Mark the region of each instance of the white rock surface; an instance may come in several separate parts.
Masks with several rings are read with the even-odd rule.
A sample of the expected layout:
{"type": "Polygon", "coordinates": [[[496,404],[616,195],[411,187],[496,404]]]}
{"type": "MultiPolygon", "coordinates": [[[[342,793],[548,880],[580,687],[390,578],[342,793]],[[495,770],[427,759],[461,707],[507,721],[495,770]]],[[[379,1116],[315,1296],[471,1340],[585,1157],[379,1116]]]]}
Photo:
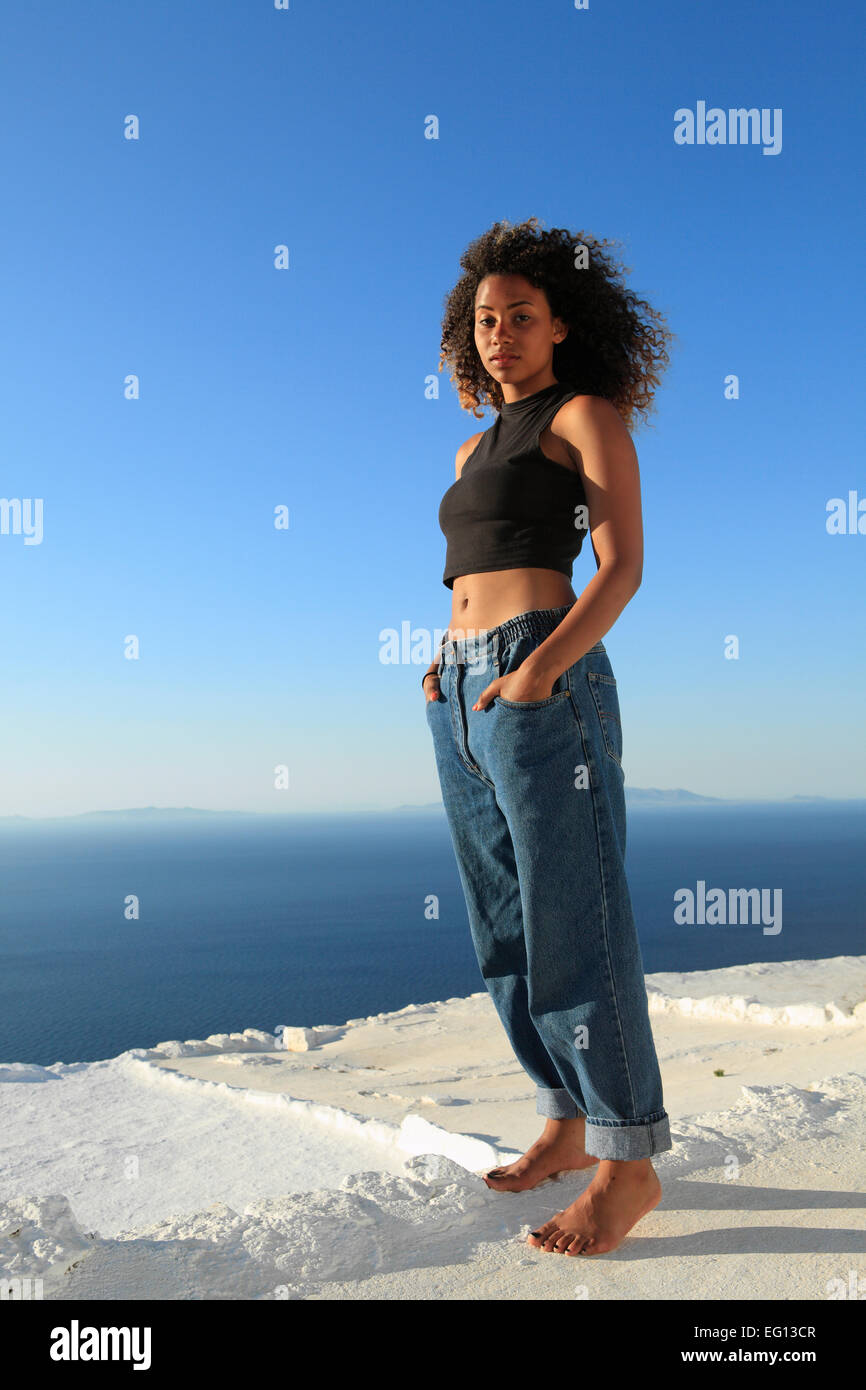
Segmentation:
{"type": "Polygon", "coordinates": [[[558,1257],[525,1246],[526,1232],[572,1201],[592,1174],[563,1175],[523,1194],[491,1192],[479,1173],[522,1152],[541,1130],[531,1086],[514,1058],[486,992],[318,1028],[299,1052],[259,1029],[138,1049],[96,1063],[0,1066],[0,1278],[41,1279],[45,1299],[276,1299],[827,1298],[834,1282],[866,1273],[864,1218],[866,1103],[866,956],[647,977],[674,1148],[653,1160],[665,1188],[662,1203],[614,1253],[587,1259],[558,1257]]]}

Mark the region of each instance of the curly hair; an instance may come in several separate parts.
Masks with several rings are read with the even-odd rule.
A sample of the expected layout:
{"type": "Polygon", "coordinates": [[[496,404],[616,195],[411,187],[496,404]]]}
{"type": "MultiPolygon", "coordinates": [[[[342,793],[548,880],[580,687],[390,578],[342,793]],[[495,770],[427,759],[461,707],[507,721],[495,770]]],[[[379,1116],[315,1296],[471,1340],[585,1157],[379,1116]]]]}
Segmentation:
{"type": "Polygon", "coordinates": [[[552,313],[570,326],[564,341],[554,345],[552,367],[556,380],[583,393],[606,398],[618,409],[628,429],[633,428],[635,415],[649,416],[662,369],[670,363],[667,346],[676,336],[666,325],[661,313],[624,286],[621,275],[631,268],[620,266],[604,248],[619,244],[559,228],[542,231],[537,217],[517,225],[501,220],[469,244],[460,261],[464,274],[445,299],[439,371],[448,364],[462,407],[480,419],[482,403],[499,410],[504,400],[500,385],[484,368],[474,340],[474,306],[478,286],[487,275],[519,275],[544,292],[552,313]],[[579,268],[580,248],[586,248],[585,267],[579,268]]]}

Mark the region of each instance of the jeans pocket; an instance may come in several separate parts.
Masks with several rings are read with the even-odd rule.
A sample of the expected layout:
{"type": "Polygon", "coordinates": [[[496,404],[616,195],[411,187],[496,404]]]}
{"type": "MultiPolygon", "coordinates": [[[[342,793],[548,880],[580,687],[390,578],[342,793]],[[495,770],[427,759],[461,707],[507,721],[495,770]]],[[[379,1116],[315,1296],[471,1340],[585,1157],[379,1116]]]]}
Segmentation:
{"type": "Polygon", "coordinates": [[[616,680],[614,676],[589,670],[586,676],[598,716],[605,748],[610,757],[621,767],[623,750],[621,721],[616,680]]]}
{"type": "Polygon", "coordinates": [[[511,701],[498,695],[494,697],[493,703],[509,710],[534,710],[546,708],[569,699],[570,694],[569,689],[565,688],[560,690],[556,690],[549,696],[541,700],[525,701],[511,701]]]}
{"type": "MultiPolygon", "coordinates": [[[[539,700],[518,701],[510,700],[500,695],[495,695],[492,703],[506,710],[525,711],[544,709],[560,703],[568,699],[570,694],[568,676],[568,672],[562,672],[553,683],[551,694],[539,700]]],[[[531,653],[541,643],[541,638],[524,638],[517,638],[504,652],[497,656],[492,676],[501,677],[516,672],[531,653]]]]}

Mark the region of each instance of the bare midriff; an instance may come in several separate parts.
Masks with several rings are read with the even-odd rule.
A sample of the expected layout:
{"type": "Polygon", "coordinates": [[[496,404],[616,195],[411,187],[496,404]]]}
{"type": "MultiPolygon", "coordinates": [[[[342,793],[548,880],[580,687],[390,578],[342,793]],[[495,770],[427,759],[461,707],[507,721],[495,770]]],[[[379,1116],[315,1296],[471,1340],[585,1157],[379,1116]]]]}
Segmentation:
{"type": "Polygon", "coordinates": [[[567,576],[557,571],[539,568],[519,568],[459,576],[454,581],[451,619],[447,636],[453,640],[476,635],[526,611],[554,608],[573,604],[577,598],[567,576]]]}

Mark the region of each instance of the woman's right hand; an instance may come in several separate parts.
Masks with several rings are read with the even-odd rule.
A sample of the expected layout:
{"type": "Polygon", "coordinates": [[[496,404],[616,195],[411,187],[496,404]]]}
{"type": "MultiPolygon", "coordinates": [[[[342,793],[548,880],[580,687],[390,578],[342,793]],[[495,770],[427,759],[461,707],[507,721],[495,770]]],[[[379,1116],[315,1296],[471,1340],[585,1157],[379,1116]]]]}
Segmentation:
{"type": "Polygon", "coordinates": [[[425,702],[428,702],[439,699],[440,691],[440,680],[436,668],[432,668],[430,672],[426,674],[423,680],[423,687],[425,698],[425,702]]]}

